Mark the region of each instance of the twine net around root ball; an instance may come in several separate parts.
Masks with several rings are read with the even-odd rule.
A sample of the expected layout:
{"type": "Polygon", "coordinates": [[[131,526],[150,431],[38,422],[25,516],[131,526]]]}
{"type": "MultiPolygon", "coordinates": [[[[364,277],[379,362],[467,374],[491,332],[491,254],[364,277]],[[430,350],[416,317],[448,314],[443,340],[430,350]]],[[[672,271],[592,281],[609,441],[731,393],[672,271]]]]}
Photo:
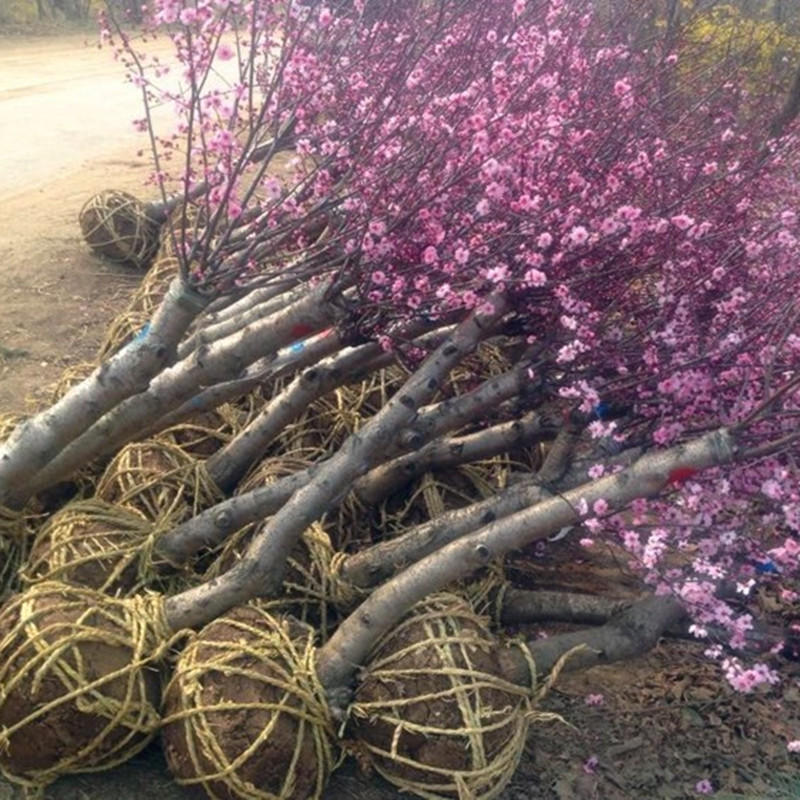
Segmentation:
{"type": "Polygon", "coordinates": [[[428,799],[463,797],[486,800],[500,793],[516,770],[526,742],[532,691],[501,678],[500,650],[482,618],[477,616],[466,601],[452,594],[436,594],[421,603],[377,645],[363,673],[352,708],[353,733],[377,772],[398,788],[428,799]]]}
{"type": "Polygon", "coordinates": [[[65,774],[106,770],[123,762],[148,745],[159,727],[160,674],[156,664],[169,644],[162,599],[155,595],[122,600],[110,598],[90,590],[49,581],[32,587],[8,601],[0,611],[0,770],[8,779],[35,788],[45,786],[65,774]]]}
{"type": "Polygon", "coordinates": [[[230,403],[224,403],[215,408],[197,412],[191,416],[159,433],[158,438],[173,443],[195,458],[204,459],[212,455],[231,440],[242,429],[244,421],[244,413],[236,406],[230,403]]]}
{"type": "Polygon", "coordinates": [[[79,222],[85,241],[95,252],[112,261],[130,264],[138,268],[144,268],[157,250],[160,225],[148,216],[146,205],[125,191],[105,190],[95,195],[85,203],[79,214],[79,222]]]}
{"type": "Polygon", "coordinates": [[[145,441],[127,444],[110,463],[97,484],[96,496],[104,501],[136,511],[156,525],[162,526],[178,524],[214,504],[220,495],[201,462],[193,458],[176,445],[164,439],[156,437],[145,441]]]}
{"type": "Polygon", "coordinates": [[[331,454],[337,451],[347,438],[362,427],[364,423],[382,408],[386,401],[402,384],[406,374],[398,367],[381,369],[365,380],[337,388],[312,403],[293,424],[287,425],[276,440],[277,452],[309,448],[323,454],[331,454]]]}
{"type": "Polygon", "coordinates": [[[153,564],[153,554],[157,533],[152,523],[137,512],[94,499],[71,502],[51,517],[38,533],[25,566],[21,573],[23,581],[29,585],[47,580],[55,580],[75,586],[82,586],[113,595],[128,596],[146,587],[158,586],[164,579],[153,564]]]}
{"type": "MultiPolygon", "coordinates": [[[[258,599],[259,607],[277,613],[284,610],[303,622],[310,624],[316,629],[321,641],[326,641],[340,621],[340,612],[353,606],[359,597],[354,589],[336,576],[332,566],[336,558],[330,538],[321,526],[316,523],[305,531],[287,560],[283,581],[282,592],[278,598],[258,599]]],[[[229,538],[203,577],[204,582],[222,575],[239,561],[252,540],[262,530],[263,524],[246,526],[229,538]]]]}
{"type": "Polygon", "coordinates": [[[18,590],[20,585],[19,571],[26,561],[33,538],[31,522],[31,518],[23,511],[17,511],[0,506],[0,603],[4,601],[7,597],[18,590]]]}
{"type": "Polygon", "coordinates": [[[209,624],[194,637],[180,655],[171,681],[165,693],[163,738],[168,765],[178,784],[201,787],[209,797],[260,800],[320,798],[330,773],[338,759],[323,689],[316,678],[314,630],[290,617],[276,617],[253,604],[237,608],[209,624]]]}

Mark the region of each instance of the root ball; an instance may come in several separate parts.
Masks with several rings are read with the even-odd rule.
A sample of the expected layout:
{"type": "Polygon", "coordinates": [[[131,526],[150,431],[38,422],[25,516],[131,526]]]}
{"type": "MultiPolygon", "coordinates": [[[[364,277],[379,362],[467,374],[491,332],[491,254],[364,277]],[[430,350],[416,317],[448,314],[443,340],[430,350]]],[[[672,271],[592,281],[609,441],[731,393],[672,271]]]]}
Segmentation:
{"type": "Polygon", "coordinates": [[[200,463],[171,442],[157,438],[126,445],[107,467],[97,486],[97,497],[107,502],[134,510],[155,524],[165,522],[177,524],[210,505],[217,496],[217,492],[200,463]]]}
{"type": "MultiPolygon", "coordinates": [[[[287,560],[283,581],[283,592],[277,600],[259,600],[260,607],[273,609],[282,608],[300,620],[314,626],[324,643],[339,622],[340,616],[339,611],[354,605],[355,593],[348,585],[336,579],[331,569],[335,554],[328,535],[320,524],[316,523],[305,531],[287,560]]],[[[204,581],[216,578],[235,566],[242,557],[252,541],[267,523],[248,526],[229,537],[213,563],[204,575],[204,581]]]]}
{"type": "Polygon", "coordinates": [[[70,503],[52,516],[38,532],[22,577],[28,583],[55,580],[75,586],[82,586],[114,595],[129,595],[149,584],[156,577],[151,567],[152,536],[153,526],[141,514],[94,499],[70,503]]]}
{"type": "Polygon", "coordinates": [[[169,767],[178,783],[202,788],[209,797],[230,799],[297,800],[320,797],[335,761],[331,727],[322,690],[315,677],[313,629],[288,617],[275,617],[254,605],[242,606],[206,626],[183,651],[165,695],[164,746],[169,767]]]}
{"type": "Polygon", "coordinates": [[[41,787],[68,773],[96,771],[116,766],[142,749],[154,735],[158,726],[160,675],[154,664],[161,635],[160,608],[156,600],[115,600],[86,589],[50,582],[37,585],[10,599],[0,610],[0,770],[11,780],[41,787]]]}
{"type": "Polygon", "coordinates": [[[92,250],[111,261],[130,264],[138,268],[145,268],[158,248],[159,224],[149,217],[145,204],[126,192],[114,190],[105,190],[89,199],[79,213],[79,223],[85,240],[92,250]]]}
{"type": "Polygon", "coordinates": [[[476,616],[467,602],[453,595],[440,594],[417,605],[407,617],[378,644],[371,657],[358,688],[353,708],[354,734],[365,747],[377,772],[398,788],[425,798],[469,797],[484,800],[500,793],[514,773],[525,746],[531,691],[503,680],[498,647],[482,618],[476,616]]]}

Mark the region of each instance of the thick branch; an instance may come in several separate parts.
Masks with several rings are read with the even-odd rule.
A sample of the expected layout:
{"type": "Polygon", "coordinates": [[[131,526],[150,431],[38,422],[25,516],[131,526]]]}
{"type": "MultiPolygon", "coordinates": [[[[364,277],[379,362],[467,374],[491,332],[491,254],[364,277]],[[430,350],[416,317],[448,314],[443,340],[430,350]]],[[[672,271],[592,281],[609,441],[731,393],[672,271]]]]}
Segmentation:
{"type": "MultiPolygon", "coordinates": [[[[650,650],[670,627],[678,623],[685,615],[684,607],[674,598],[650,596],[631,605],[614,616],[602,626],[535,640],[527,643],[539,674],[548,674],[562,656],[579,647],[565,663],[564,670],[578,670],[634,658],[650,650]]],[[[528,663],[517,650],[509,650],[504,655],[505,678],[523,684],[530,680],[528,663]]]]}
{"type": "MultiPolygon", "coordinates": [[[[228,337],[253,324],[266,319],[300,301],[310,291],[305,284],[287,291],[285,285],[271,287],[265,287],[250,294],[260,298],[258,304],[231,316],[227,316],[221,321],[215,321],[216,315],[208,315],[202,319],[202,326],[189,338],[182,342],[178,350],[179,358],[184,358],[197,348],[228,337]]],[[[243,308],[238,303],[235,307],[243,308]]]]}
{"type": "MultiPolygon", "coordinates": [[[[340,577],[351,585],[361,588],[368,588],[384,581],[405,567],[416,562],[447,544],[492,522],[533,506],[553,496],[553,492],[568,490],[586,482],[588,468],[596,459],[575,463],[561,480],[544,488],[535,478],[515,484],[493,496],[464,508],[449,511],[398,536],[349,556],[341,565],[340,577]]],[[[627,466],[641,453],[636,450],[621,454],[611,460],[614,466],[627,466]]]]}
{"type": "Polygon", "coordinates": [[[169,531],[159,538],[156,545],[156,554],[177,568],[205,548],[214,548],[221,544],[228,535],[251,523],[259,521],[277,512],[292,496],[297,490],[307,485],[321,465],[315,465],[282,478],[268,485],[228,499],[201,513],[169,531]]]}
{"type": "Polygon", "coordinates": [[[329,508],[339,502],[355,480],[377,462],[402,428],[410,424],[423,404],[429,401],[451,370],[484,339],[506,311],[505,299],[493,297],[491,314],[474,313],[426,360],[420,368],[369,422],[357,433],[352,434],[337,453],[318,467],[312,480],[295,494],[267,523],[251,544],[241,561],[220,579],[166,600],[166,613],[170,626],[176,630],[204,623],[233,606],[255,595],[275,594],[280,588],[286,559],[303,531],[312,523],[322,517],[329,508]]]}
{"type": "Polygon", "coordinates": [[[521,446],[525,446],[552,438],[558,429],[538,412],[531,412],[520,419],[498,425],[464,436],[436,440],[418,451],[404,455],[378,467],[359,480],[354,487],[357,497],[367,507],[377,505],[389,494],[428,471],[449,467],[493,457],[521,446]]]}
{"type": "Polygon", "coordinates": [[[151,378],[172,360],[178,343],[191,323],[207,304],[208,300],[192,292],[176,277],[146,332],[101,365],[86,379],[71,390],[51,408],[21,425],[0,449],[0,504],[22,506],[31,495],[55,482],[45,478],[33,480],[38,474],[47,475],[55,458],[105,414],[125,400],[147,388],[151,378]]]}
{"type": "Polygon", "coordinates": [[[525,394],[527,378],[527,366],[520,366],[507,372],[488,379],[475,389],[455,397],[449,398],[429,408],[422,409],[414,424],[401,434],[403,438],[414,442],[416,447],[467,424],[496,409],[505,401],[525,394]]]}
{"type": "Polygon", "coordinates": [[[562,528],[577,523],[598,500],[605,500],[610,511],[619,510],[636,498],[657,496],[672,485],[672,476],[724,464],[733,460],[736,446],[727,430],[721,429],[684,445],[645,455],[629,468],[619,473],[589,483],[493,523],[444,547],[413,565],[377,589],[342,624],[320,653],[318,664],[319,677],[327,688],[340,693],[352,685],[354,666],[363,662],[378,638],[399,621],[407,610],[423,598],[510,551],[553,534],[562,528]]]}
{"type": "MultiPolygon", "coordinates": [[[[376,342],[353,348],[348,348],[306,369],[268,403],[267,407],[232,441],[211,458],[206,465],[209,475],[221,490],[230,491],[281,432],[316,400],[336,388],[387,366],[395,361],[394,354],[385,352],[376,342]]],[[[435,332],[419,343],[427,347],[443,333],[435,332]]],[[[333,334],[320,340],[340,346],[339,335],[333,334]]],[[[407,334],[413,337],[421,332],[423,325],[409,326],[407,334]]]]}
{"type": "Polygon", "coordinates": [[[529,623],[543,621],[556,621],[580,624],[604,624],[615,615],[626,609],[631,603],[631,599],[613,599],[602,596],[581,593],[539,590],[532,591],[508,588],[501,594],[499,614],[502,624],[529,623]]]}
{"type": "Polygon", "coordinates": [[[294,305],[238,334],[232,342],[225,340],[198,349],[186,361],[164,370],[151,382],[148,390],[123,402],[103,417],[47,465],[25,489],[33,494],[67,477],[94,457],[111,452],[138,435],[153,419],[157,419],[189,400],[197,393],[197,388],[237,377],[251,363],[297,339],[299,326],[318,330],[331,323],[331,307],[322,301],[327,287],[322,283],[294,305]]]}

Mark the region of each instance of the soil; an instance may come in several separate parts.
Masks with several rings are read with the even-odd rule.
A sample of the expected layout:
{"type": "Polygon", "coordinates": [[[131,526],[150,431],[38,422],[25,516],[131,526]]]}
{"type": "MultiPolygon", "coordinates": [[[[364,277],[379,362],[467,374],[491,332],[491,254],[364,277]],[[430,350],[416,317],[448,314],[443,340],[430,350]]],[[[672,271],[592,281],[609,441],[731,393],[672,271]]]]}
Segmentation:
{"type": "MultiPolygon", "coordinates": [[[[537,723],[532,729],[527,754],[501,800],[697,798],[696,783],[706,779],[714,786],[716,798],[800,798],[800,755],[787,751],[787,742],[800,739],[800,669],[793,661],[779,660],[782,683],[744,696],[728,690],[721,679],[719,664],[705,660],[701,643],[665,641],[647,655],[619,666],[599,667],[574,676],[563,676],[541,707],[562,715],[565,722],[537,723]],[[589,694],[603,694],[602,705],[586,704],[589,694]]],[[[80,240],[76,218],[81,205],[95,192],[111,187],[146,196],[142,186],[148,171],[147,161],[135,156],[135,146],[113,139],[98,146],[95,138],[90,148],[44,175],[31,173],[22,187],[0,184],[0,377],[0,412],[24,411],[45,395],[44,387],[57,380],[65,369],[94,357],[108,324],[140,278],[135,272],[97,260],[80,240]]],[[[111,772],[63,778],[46,791],[46,800],[138,800],[143,797],[176,800],[193,796],[171,781],[157,745],[111,772]]],[[[334,775],[325,800],[388,800],[398,793],[378,778],[361,773],[352,759],[334,775]]],[[[613,592],[615,584],[623,594],[631,579],[611,557],[580,565],[583,589],[613,592]]],[[[528,565],[559,564],[566,573],[575,569],[574,557],[567,561],[553,545],[553,553],[526,554],[528,565]]],[[[0,779],[0,800],[19,800],[24,792],[0,779]]],[[[26,43],[0,36],[0,79],[4,53],[26,43]]],[[[766,586],[760,602],[776,613],[776,604],[766,586]]],[[[17,134],[22,152],[26,132],[21,120],[17,134]]]]}

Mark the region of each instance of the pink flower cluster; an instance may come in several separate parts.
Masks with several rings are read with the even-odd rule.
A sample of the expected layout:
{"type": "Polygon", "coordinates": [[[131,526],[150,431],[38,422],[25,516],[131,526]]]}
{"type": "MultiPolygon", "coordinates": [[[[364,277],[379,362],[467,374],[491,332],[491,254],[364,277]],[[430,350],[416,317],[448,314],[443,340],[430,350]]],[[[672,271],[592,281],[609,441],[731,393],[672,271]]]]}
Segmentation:
{"type": "MultiPolygon", "coordinates": [[[[205,211],[211,224],[187,245],[196,283],[217,288],[283,279],[298,261],[316,278],[329,273],[358,297],[359,332],[391,350],[393,324],[414,319],[434,323],[482,306],[496,292],[511,299],[514,331],[537,348],[549,396],[574,403],[589,415],[607,398],[629,409],[623,420],[592,419],[590,430],[595,446],[670,446],[719,426],[736,426],[740,449],[754,456],[723,468],[668,481],[669,496],[634,502],[625,515],[611,516],[602,500],[583,510],[592,538],[615,537],[656,591],[677,593],[692,610],[699,630],[720,627],[734,648],[746,642],[751,617],[717,597],[722,579],[751,590],[769,567],[786,577],[800,571],[800,498],[796,446],[800,336],[797,327],[799,233],[797,183],[791,169],[792,131],[765,156],[763,122],[774,110],[773,97],[748,95],[724,62],[718,74],[692,75],[676,50],[656,58],[627,41],[625,25],[598,24],[590,2],[497,0],[487,3],[419,3],[414,14],[394,14],[389,3],[352,15],[329,7],[263,0],[155,0],[151,24],[173,38],[181,86],[169,85],[163,65],[140,58],[130,40],[121,53],[133,80],[153,103],[170,102],[181,120],[178,134],[155,137],[159,185],[175,177],[205,211]],[[295,151],[280,171],[271,163],[284,145],[295,151]]],[[[767,669],[728,661],[728,680],[743,691],[775,677],[767,669]]],[[[613,471],[600,455],[588,475],[594,480],[613,471]]]]}

